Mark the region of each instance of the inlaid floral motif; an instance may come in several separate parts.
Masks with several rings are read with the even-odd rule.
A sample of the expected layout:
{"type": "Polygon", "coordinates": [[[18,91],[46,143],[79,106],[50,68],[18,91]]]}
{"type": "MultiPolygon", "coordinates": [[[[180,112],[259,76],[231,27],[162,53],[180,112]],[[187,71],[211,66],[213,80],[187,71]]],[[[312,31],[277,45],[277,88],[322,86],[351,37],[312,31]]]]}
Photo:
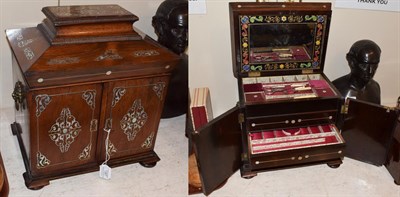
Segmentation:
{"type": "Polygon", "coordinates": [[[51,102],[51,98],[50,96],[46,94],[41,94],[43,95],[39,95],[35,97],[36,103],[36,115],[38,118],[45,109],[46,109],[47,105],[51,102]]]}
{"type": "Polygon", "coordinates": [[[82,160],[88,159],[90,156],[91,146],[92,144],[91,143],[87,145],[79,155],[79,159],[82,160]]]}
{"type": "Polygon", "coordinates": [[[37,168],[43,168],[49,165],[50,165],[51,161],[50,163],[50,160],[47,159],[45,155],[44,156],[41,152],[37,152],[37,168]]]}
{"type": "Polygon", "coordinates": [[[96,109],[95,108],[95,103],[96,91],[94,90],[89,90],[85,91],[82,95],[82,99],[84,99],[88,105],[89,105],[92,110],[96,109]]]}
{"type": "Polygon", "coordinates": [[[152,132],[146,139],[141,146],[141,147],[147,149],[145,148],[150,148],[152,145],[153,140],[154,136],[154,132],[152,132]]]}
{"type": "Polygon", "coordinates": [[[154,50],[141,50],[139,51],[134,51],[133,54],[134,57],[152,56],[156,56],[160,54],[158,51],[154,50]]]}
{"type": "Polygon", "coordinates": [[[130,141],[134,140],[137,134],[144,125],[146,122],[148,117],[146,112],[145,112],[140,99],[136,99],[138,100],[135,100],[132,106],[128,111],[126,115],[124,116],[120,122],[121,129],[122,129],[127,136],[128,141],[130,141]]]}
{"type": "Polygon", "coordinates": [[[153,90],[161,101],[162,97],[163,90],[165,87],[165,83],[161,82],[159,83],[158,83],[153,86],[153,90]]]}
{"type": "Polygon", "coordinates": [[[302,69],[319,69],[321,65],[322,47],[324,42],[325,28],[328,17],[327,15],[285,15],[281,16],[273,15],[258,15],[256,16],[246,15],[239,16],[240,32],[240,41],[241,63],[241,72],[262,71],[273,71],[285,69],[289,70],[302,69]],[[276,63],[251,63],[249,60],[250,43],[249,45],[250,36],[249,33],[251,25],[272,24],[289,24],[292,23],[302,23],[306,24],[315,23],[316,25],[316,32],[313,44],[313,48],[312,57],[310,61],[302,61],[290,62],[284,65],[276,63]]]}
{"type": "Polygon", "coordinates": [[[74,141],[75,139],[79,134],[81,130],[81,127],[79,123],[71,113],[69,108],[64,108],[61,112],[55,123],[54,123],[49,131],[49,136],[51,140],[53,140],[60,150],[63,153],[67,152],[70,146],[74,141]]]}
{"type": "Polygon", "coordinates": [[[124,88],[120,88],[118,87],[113,89],[113,94],[114,92],[112,103],[112,107],[116,107],[114,106],[121,100],[122,96],[124,96],[126,92],[126,89],[124,88]]]}

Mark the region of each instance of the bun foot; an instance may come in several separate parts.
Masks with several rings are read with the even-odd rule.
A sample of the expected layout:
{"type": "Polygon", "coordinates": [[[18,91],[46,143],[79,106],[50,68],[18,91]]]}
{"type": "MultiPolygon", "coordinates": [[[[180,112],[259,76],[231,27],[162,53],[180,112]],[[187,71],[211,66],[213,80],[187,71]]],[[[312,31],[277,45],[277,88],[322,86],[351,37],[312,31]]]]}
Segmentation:
{"type": "Polygon", "coordinates": [[[255,175],[253,176],[245,176],[242,178],[247,179],[253,179],[251,178],[255,177],[255,175]]]}
{"type": "Polygon", "coordinates": [[[326,164],[331,168],[337,168],[342,164],[326,164]]]}
{"type": "Polygon", "coordinates": [[[148,168],[152,168],[152,167],[156,166],[157,162],[149,162],[151,163],[144,162],[140,162],[138,163],[144,167],[148,168]]]}

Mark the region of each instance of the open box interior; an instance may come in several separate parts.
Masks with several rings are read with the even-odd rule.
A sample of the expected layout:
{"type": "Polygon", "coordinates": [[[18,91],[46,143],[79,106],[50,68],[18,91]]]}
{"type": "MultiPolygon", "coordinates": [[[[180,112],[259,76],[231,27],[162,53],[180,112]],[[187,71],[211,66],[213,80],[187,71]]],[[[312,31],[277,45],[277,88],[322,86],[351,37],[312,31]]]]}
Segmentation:
{"type": "Polygon", "coordinates": [[[246,103],[259,102],[266,102],[274,100],[299,99],[306,98],[326,97],[330,97],[337,96],[336,92],[332,88],[326,80],[319,74],[310,74],[308,75],[295,75],[279,76],[261,77],[243,78],[242,82],[243,86],[244,98],[246,103]]]}

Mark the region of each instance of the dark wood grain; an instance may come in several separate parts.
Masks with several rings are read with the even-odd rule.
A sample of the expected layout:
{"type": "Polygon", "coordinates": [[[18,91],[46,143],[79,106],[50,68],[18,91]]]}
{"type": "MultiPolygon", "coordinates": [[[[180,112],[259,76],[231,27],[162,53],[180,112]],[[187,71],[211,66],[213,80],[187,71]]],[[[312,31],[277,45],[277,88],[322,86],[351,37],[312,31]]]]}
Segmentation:
{"type": "Polygon", "coordinates": [[[16,111],[18,117],[11,127],[18,140],[25,165],[26,171],[23,175],[26,186],[30,189],[39,189],[48,184],[50,180],[98,170],[100,165],[106,160],[106,150],[108,150],[108,165],[112,167],[134,163],[139,163],[146,167],[153,167],[160,159],[154,151],[158,127],[171,72],[179,61],[179,56],[133,30],[132,25],[139,18],[117,5],[94,5],[86,6],[47,7],[42,10],[48,18],[36,27],[7,30],[6,34],[13,56],[13,70],[16,77],[14,82],[20,81],[23,87],[27,109],[20,109],[16,111]],[[110,132],[109,139],[106,131],[110,132]]]}

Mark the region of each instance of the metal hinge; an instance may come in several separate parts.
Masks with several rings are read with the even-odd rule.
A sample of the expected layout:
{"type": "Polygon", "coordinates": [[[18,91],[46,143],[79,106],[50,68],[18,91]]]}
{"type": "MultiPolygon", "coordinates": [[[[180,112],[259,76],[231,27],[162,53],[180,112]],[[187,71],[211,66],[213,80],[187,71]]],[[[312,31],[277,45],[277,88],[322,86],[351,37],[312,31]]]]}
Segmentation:
{"type": "Polygon", "coordinates": [[[341,106],[341,114],[348,114],[348,104],[345,104],[341,106]]]}
{"type": "Polygon", "coordinates": [[[244,121],[244,114],[243,113],[239,113],[238,118],[239,125],[240,123],[241,125],[244,121]]]}
{"type": "Polygon", "coordinates": [[[341,107],[340,113],[343,114],[348,114],[348,111],[350,99],[346,98],[343,105],[341,107]]]}
{"type": "Polygon", "coordinates": [[[242,153],[241,156],[242,161],[247,161],[248,160],[248,156],[247,153],[242,153]]]}
{"type": "Polygon", "coordinates": [[[252,72],[248,72],[248,77],[260,77],[261,75],[262,74],[258,71],[250,71],[252,72]]]}

